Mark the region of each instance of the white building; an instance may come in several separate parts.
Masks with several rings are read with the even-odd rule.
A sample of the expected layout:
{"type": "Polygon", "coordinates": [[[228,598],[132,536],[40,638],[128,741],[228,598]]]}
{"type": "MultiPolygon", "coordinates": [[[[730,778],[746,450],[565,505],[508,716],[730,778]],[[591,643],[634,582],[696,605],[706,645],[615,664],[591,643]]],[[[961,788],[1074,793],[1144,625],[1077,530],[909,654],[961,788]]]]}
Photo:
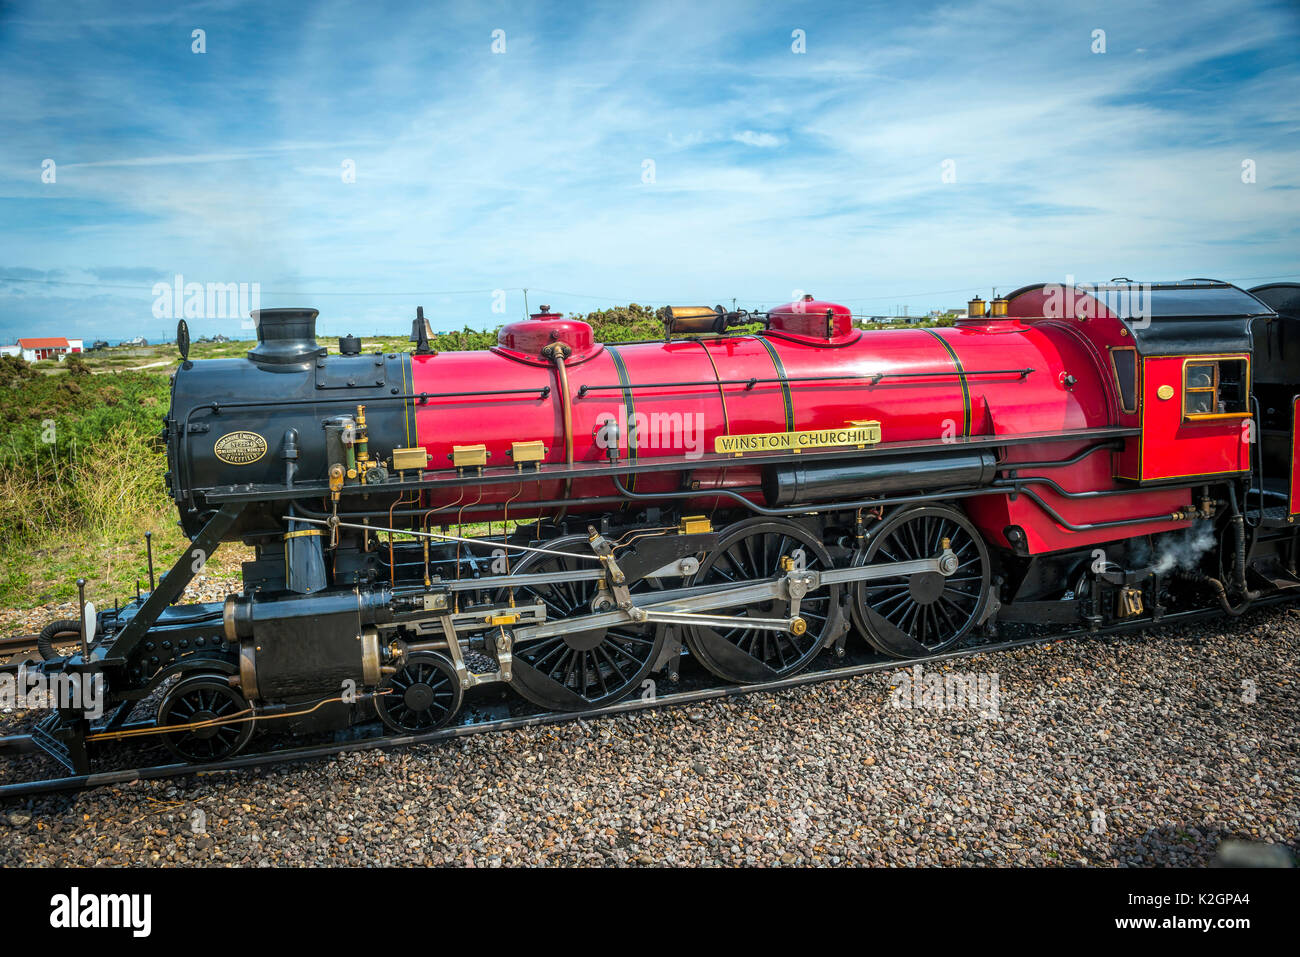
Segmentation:
{"type": "Polygon", "coordinates": [[[84,342],[81,338],[51,337],[29,337],[19,339],[16,345],[0,347],[0,352],[10,355],[19,355],[27,361],[32,362],[53,358],[62,361],[65,355],[84,352],[84,342]]]}

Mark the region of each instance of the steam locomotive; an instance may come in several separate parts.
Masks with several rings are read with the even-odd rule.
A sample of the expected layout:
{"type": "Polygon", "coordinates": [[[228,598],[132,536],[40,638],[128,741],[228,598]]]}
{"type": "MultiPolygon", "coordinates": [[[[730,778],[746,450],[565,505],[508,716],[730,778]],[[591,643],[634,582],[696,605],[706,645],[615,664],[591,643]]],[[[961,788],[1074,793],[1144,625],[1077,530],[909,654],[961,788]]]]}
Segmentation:
{"type": "Polygon", "coordinates": [[[858,640],[895,659],[923,658],[1008,622],[1103,628],[1212,604],[1236,615],[1261,598],[1295,586],[1300,506],[1300,284],[1243,289],[1221,281],[1195,280],[1152,284],[1030,285],[989,303],[976,299],[953,327],[860,330],[847,307],[809,297],[760,314],[704,307],[668,308],[662,339],[598,344],[590,326],[547,309],[502,328],[488,351],[435,353],[421,310],[408,353],[364,353],[357,337],[341,337],[334,355],[317,342],[314,309],[259,310],[256,345],[245,358],[190,361],[185,328],[165,426],[169,488],[191,546],[147,593],[115,609],[88,610],[79,649],[59,655],[53,641],[77,623],[55,622],[42,637],[43,670],[105,681],[109,710],[95,723],[75,706],[53,710],[38,728],[43,748],[79,771],[93,743],[120,733],[141,700],[158,697],[155,732],[179,759],[201,763],[235,755],[261,726],[301,733],[378,719],[399,735],[423,732],[453,721],[469,688],[499,682],[542,709],[578,712],[614,703],[692,658],[723,682],[752,683],[787,677],[858,640]],[[241,592],[220,603],[175,604],[222,542],[251,544],[241,592]]]}

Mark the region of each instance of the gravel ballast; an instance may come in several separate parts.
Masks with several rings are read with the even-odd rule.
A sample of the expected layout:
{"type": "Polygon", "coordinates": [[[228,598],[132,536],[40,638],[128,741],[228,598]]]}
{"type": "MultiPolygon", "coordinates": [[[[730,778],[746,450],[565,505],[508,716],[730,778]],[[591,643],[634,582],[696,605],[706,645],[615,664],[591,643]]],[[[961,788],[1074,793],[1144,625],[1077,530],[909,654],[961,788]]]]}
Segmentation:
{"type": "Polygon", "coordinates": [[[896,672],[691,706],[486,735],[397,751],[359,753],[304,764],[0,803],[0,865],[509,865],[1021,865],[1173,866],[1207,864],[1226,837],[1300,848],[1300,707],[1297,703],[1300,608],[1274,607],[1237,619],[1219,618],[1123,636],[1069,641],[958,660],[907,673],[906,696],[896,672]],[[974,696],[934,699],[938,675],[974,696]]]}

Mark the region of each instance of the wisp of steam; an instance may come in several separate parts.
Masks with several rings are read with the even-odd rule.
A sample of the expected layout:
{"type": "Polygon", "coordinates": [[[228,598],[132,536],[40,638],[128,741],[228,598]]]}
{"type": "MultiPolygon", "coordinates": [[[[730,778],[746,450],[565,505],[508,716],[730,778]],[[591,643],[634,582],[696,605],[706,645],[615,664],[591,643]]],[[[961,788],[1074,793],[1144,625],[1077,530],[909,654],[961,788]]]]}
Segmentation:
{"type": "Polygon", "coordinates": [[[1135,565],[1151,564],[1156,574],[1163,575],[1175,570],[1188,571],[1195,570],[1201,558],[1215,543],[1213,524],[1208,521],[1201,521],[1180,532],[1167,533],[1159,536],[1154,541],[1154,559],[1151,550],[1143,541],[1132,550],[1132,557],[1135,565]]]}

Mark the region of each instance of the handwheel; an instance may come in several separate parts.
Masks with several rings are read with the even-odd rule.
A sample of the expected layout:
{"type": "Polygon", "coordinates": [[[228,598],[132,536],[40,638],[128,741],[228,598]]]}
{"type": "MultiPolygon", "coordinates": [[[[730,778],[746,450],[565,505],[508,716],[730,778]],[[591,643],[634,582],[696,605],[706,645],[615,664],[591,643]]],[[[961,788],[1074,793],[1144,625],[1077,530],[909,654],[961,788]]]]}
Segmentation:
{"type": "MultiPolygon", "coordinates": [[[[588,631],[528,640],[516,638],[513,649],[511,686],[522,696],[537,705],[556,711],[582,711],[614,703],[636,690],[657,661],[665,639],[664,626],[626,623],[588,631]]],[[[593,613],[592,602],[599,592],[597,580],[522,586],[513,589],[517,605],[541,601],[546,607],[549,622],[593,613]]],[[[573,558],[532,552],[511,570],[517,574],[599,569],[598,563],[575,556],[593,554],[586,536],[572,535],[544,544],[548,550],[576,553],[573,558]]],[[[645,579],[628,584],[632,592],[651,587],[645,579]]]]}
{"type": "Polygon", "coordinates": [[[162,735],[163,744],[176,756],[190,763],[222,760],[238,753],[252,736],[254,728],[251,710],[247,701],[238,690],[232,688],[224,674],[199,674],[181,680],[166,693],[160,705],[157,717],[157,726],[188,725],[198,726],[190,730],[179,730],[162,735]]]}
{"type": "MultiPolygon", "coordinates": [[[[811,592],[800,601],[798,614],[808,626],[802,634],[753,628],[738,622],[734,627],[690,626],[684,630],[691,653],[712,673],[731,683],[752,683],[791,676],[804,668],[815,658],[830,635],[838,635],[840,585],[830,585],[811,592]]],[[[754,519],[734,524],[705,558],[689,585],[714,585],[721,588],[743,582],[769,580],[784,574],[783,558],[809,570],[827,570],[832,566],[830,556],[818,538],[795,522],[754,519]]],[[[789,618],[789,603],[783,599],[775,598],[751,605],[714,609],[703,614],[740,617],[789,618]]]]}
{"type": "Polygon", "coordinates": [[[854,566],[901,562],[934,557],[942,551],[942,540],[948,539],[959,566],[950,577],[934,572],[859,582],[854,588],[853,619],[873,648],[893,658],[906,659],[925,657],[948,648],[980,621],[989,597],[990,568],[987,548],[972,524],[959,512],[947,506],[921,506],[897,512],[871,533],[869,545],[854,556],[854,566]]]}
{"type": "Polygon", "coordinates": [[[375,699],[377,713],[386,726],[399,733],[414,733],[434,730],[447,724],[460,708],[463,692],[459,678],[452,663],[443,655],[426,652],[409,654],[404,665],[395,673],[384,680],[375,699]]]}

